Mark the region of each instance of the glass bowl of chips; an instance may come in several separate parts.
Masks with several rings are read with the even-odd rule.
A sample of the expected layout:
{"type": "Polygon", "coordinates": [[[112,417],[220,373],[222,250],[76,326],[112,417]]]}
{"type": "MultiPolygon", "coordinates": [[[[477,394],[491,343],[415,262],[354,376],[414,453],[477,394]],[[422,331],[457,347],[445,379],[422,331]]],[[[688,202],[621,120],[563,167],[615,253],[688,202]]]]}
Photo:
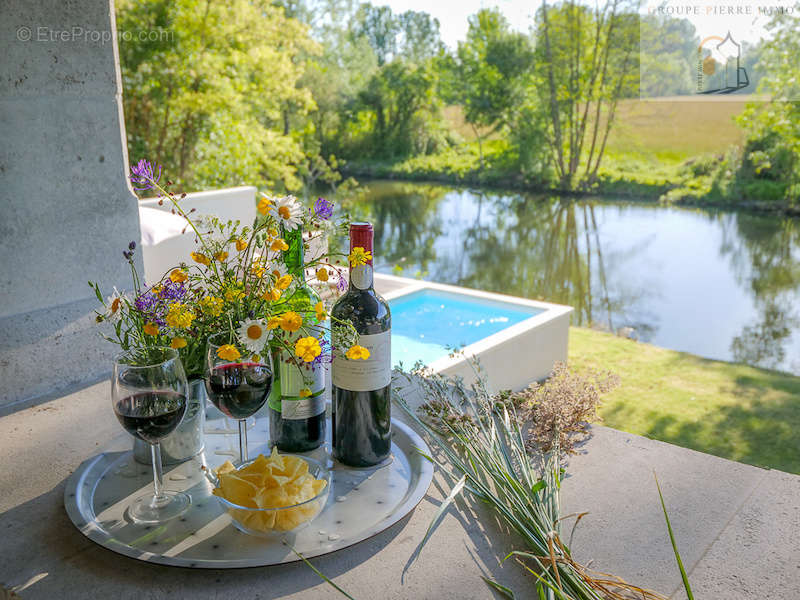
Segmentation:
{"type": "Polygon", "coordinates": [[[324,464],[309,457],[286,454],[279,454],[276,448],[268,458],[263,455],[234,467],[229,461],[216,470],[216,487],[212,492],[223,509],[231,516],[234,526],[242,532],[259,537],[281,537],[298,531],[308,525],[326,507],[331,485],[331,474],[324,464]]]}

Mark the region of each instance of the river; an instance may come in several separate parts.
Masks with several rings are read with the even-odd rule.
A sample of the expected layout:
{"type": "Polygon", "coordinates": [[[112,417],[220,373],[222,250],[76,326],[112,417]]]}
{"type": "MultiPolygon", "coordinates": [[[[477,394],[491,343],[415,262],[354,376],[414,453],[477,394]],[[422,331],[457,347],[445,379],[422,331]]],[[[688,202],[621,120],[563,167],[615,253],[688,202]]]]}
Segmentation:
{"type": "Polygon", "coordinates": [[[652,203],[564,198],[429,184],[378,181],[365,183],[361,198],[341,202],[354,219],[371,220],[375,226],[376,271],[396,274],[571,305],[575,308],[573,324],[616,331],[630,327],[641,341],[710,358],[736,361],[800,374],[800,221],[739,211],[671,207],[652,203]]]}

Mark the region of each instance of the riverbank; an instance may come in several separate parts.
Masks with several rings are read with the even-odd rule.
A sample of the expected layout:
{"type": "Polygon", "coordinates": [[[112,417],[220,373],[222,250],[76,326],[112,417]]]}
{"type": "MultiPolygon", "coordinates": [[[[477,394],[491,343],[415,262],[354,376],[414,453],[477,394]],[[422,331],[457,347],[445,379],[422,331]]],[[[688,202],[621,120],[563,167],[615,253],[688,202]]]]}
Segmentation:
{"type": "Polygon", "coordinates": [[[609,370],[621,376],[621,385],[605,397],[600,413],[606,426],[752,465],[800,473],[800,443],[796,434],[800,427],[800,377],[741,364],[710,360],[686,353],[678,352],[588,329],[571,327],[569,343],[569,363],[575,367],[609,370]]]}
{"type": "Polygon", "coordinates": [[[383,180],[444,184],[458,186],[480,186],[495,190],[510,190],[535,194],[553,194],[578,198],[593,198],[654,202],[677,206],[744,209],[749,211],[786,216],[800,216],[800,206],[781,200],[782,187],[770,182],[749,181],[740,187],[750,190],[748,195],[721,192],[722,182],[714,175],[726,165],[722,157],[700,157],[682,162],[672,159],[645,161],[624,155],[608,159],[599,171],[597,183],[590,188],[564,191],[539,178],[529,177],[494,162],[491,154],[484,157],[484,168],[480,169],[480,160],[477,153],[459,153],[448,151],[441,154],[415,157],[398,162],[382,161],[350,162],[341,169],[343,175],[350,176],[362,181],[383,180]],[[714,164],[713,169],[707,170],[704,165],[714,164]]]}

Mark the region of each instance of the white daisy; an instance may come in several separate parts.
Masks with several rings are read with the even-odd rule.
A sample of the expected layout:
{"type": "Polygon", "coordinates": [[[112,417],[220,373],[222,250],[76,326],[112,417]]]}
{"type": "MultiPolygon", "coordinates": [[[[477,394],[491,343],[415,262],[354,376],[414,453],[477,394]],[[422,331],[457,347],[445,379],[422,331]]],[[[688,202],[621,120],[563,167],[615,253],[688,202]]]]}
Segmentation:
{"type": "Polygon", "coordinates": [[[237,332],[237,336],[240,342],[249,352],[256,353],[261,353],[267,343],[270,335],[265,322],[260,319],[249,319],[242,323],[237,332]]]}
{"type": "Polygon", "coordinates": [[[277,199],[276,204],[273,209],[273,213],[280,224],[287,230],[294,230],[302,223],[302,214],[303,210],[301,205],[294,196],[290,195],[277,199]]]}
{"type": "Polygon", "coordinates": [[[106,302],[106,311],[103,316],[104,320],[115,322],[121,318],[123,303],[125,296],[123,292],[118,291],[116,287],[113,287],[113,293],[108,298],[106,302]]]}

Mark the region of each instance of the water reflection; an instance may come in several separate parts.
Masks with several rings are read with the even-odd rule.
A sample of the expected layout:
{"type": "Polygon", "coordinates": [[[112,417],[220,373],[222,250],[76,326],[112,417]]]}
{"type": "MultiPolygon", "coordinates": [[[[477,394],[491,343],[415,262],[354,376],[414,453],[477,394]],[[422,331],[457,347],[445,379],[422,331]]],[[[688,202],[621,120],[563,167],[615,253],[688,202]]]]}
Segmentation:
{"type": "Polygon", "coordinates": [[[799,317],[794,309],[800,289],[800,232],[794,220],[743,213],[671,208],[657,205],[569,199],[411,183],[372,182],[365,197],[345,205],[354,217],[372,220],[375,224],[378,271],[391,272],[400,266],[404,275],[572,305],[575,309],[574,324],[599,326],[615,331],[623,327],[634,327],[639,338],[662,346],[692,352],[704,356],[796,371],[800,370],[799,317]]]}

